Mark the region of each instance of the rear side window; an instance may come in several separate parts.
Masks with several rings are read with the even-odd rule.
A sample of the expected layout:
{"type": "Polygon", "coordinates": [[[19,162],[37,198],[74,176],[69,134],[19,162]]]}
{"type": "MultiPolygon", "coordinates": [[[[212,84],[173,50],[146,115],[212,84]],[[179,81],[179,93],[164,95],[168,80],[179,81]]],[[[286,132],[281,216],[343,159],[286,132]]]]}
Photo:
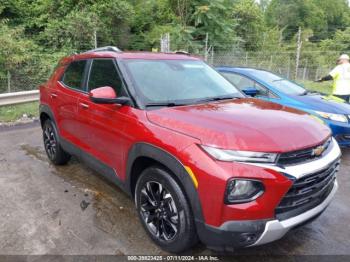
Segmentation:
{"type": "Polygon", "coordinates": [[[62,81],[68,87],[80,90],[83,90],[82,85],[83,77],[86,63],[85,59],[80,61],[76,61],[71,63],[67,68],[64,74],[62,81]]]}
{"type": "Polygon", "coordinates": [[[88,86],[90,91],[97,88],[101,87],[108,86],[112,87],[116,92],[119,96],[121,94],[122,90],[122,82],[117,71],[115,66],[113,60],[107,59],[95,59],[97,60],[93,60],[91,69],[90,74],[88,86]]]}

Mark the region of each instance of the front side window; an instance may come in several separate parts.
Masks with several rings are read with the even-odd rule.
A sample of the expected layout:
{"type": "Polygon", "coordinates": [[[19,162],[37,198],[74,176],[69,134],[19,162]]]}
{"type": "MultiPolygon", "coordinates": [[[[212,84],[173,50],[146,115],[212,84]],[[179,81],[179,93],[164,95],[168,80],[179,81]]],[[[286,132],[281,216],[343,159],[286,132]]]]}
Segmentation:
{"type": "Polygon", "coordinates": [[[249,78],[239,74],[233,73],[229,73],[223,72],[222,75],[223,75],[232,83],[242,91],[251,88],[253,88],[257,90],[257,94],[256,96],[262,97],[266,97],[270,98],[275,97],[268,89],[259,84],[255,81],[249,78]]]}
{"type": "Polygon", "coordinates": [[[239,90],[216,71],[202,61],[184,60],[148,60],[128,59],[123,61],[125,67],[134,85],[145,104],[152,103],[171,103],[169,102],[191,104],[202,100],[211,99],[222,97],[244,97],[239,90]]]}
{"type": "Polygon", "coordinates": [[[80,90],[83,90],[82,85],[86,62],[85,60],[81,60],[79,61],[75,61],[68,65],[68,66],[63,76],[62,81],[68,87],[80,90]]]}
{"type": "Polygon", "coordinates": [[[247,89],[255,87],[255,81],[252,80],[239,74],[233,73],[222,73],[227,79],[242,91],[246,89],[247,89]]]}
{"type": "Polygon", "coordinates": [[[91,69],[90,74],[88,85],[90,91],[97,88],[107,86],[112,87],[116,92],[119,96],[122,91],[122,82],[117,71],[114,63],[113,60],[109,59],[95,59],[97,60],[93,60],[91,69]]]}

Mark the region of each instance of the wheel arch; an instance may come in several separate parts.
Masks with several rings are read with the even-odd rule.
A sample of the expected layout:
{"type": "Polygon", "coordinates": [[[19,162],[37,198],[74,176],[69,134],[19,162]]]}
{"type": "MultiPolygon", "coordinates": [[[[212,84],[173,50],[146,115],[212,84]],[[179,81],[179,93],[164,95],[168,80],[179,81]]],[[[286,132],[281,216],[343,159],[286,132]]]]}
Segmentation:
{"type": "Polygon", "coordinates": [[[39,115],[41,126],[42,127],[47,119],[49,119],[53,121],[56,124],[53,112],[52,111],[48,105],[44,105],[42,103],[39,107],[39,115]]]}
{"type": "Polygon", "coordinates": [[[178,182],[180,187],[183,189],[186,199],[188,199],[193,214],[196,221],[204,221],[198,193],[190,176],[181,162],[172,154],[156,146],[146,143],[136,143],[131,149],[128,154],[126,177],[126,184],[128,192],[133,196],[137,180],[141,172],[146,168],[153,165],[161,165],[171,173],[174,179],[178,182]]]}

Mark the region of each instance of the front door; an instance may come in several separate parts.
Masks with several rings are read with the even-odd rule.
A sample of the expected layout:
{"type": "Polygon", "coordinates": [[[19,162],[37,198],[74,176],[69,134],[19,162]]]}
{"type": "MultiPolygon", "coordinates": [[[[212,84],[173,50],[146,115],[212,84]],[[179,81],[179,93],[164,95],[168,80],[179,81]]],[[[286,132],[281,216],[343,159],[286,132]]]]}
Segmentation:
{"type": "Polygon", "coordinates": [[[251,88],[257,89],[257,93],[255,97],[261,99],[269,101],[274,101],[277,97],[269,90],[255,81],[243,75],[231,72],[222,72],[223,75],[234,85],[242,91],[251,88]]]}
{"type": "MultiPolygon", "coordinates": [[[[130,108],[127,106],[123,106],[111,104],[96,104],[92,102],[86,93],[85,97],[80,97],[78,103],[78,112],[80,120],[86,123],[86,130],[88,137],[86,142],[89,148],[88,151],[91,155],[103,163],[114,169],[115,173],[119,174],[123,160],[123,155],[120,146],[125,136],[125,124],[128,121],[127,112],[130,108]]],[[[90,72],[87,83],[87,90],[90,91],[96,88],[107,86],[113,87],[118,97],[127,95],[117,69],[114,59],[95,59],[92,60],[90,72]]]]}

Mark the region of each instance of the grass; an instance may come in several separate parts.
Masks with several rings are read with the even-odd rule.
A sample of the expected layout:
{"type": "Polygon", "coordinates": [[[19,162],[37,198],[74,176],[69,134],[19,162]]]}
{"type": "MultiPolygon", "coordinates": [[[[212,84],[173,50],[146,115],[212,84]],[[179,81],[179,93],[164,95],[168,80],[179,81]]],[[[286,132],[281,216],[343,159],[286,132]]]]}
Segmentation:
{"type": "Polygon", "coordinates": [[[11,122],[15,121],[19,119],[25,114],[29,117],[38,117],[39,112],[38,109],[38,102],[29,102],[31,103],[26,103],[22,104],[5,106],[0,106],[0,122],[11,122]]]}
{"type": "Polygon", "coordinates": [[[332,88],[332,82],[330,81],[326,82],[318,83],[311,81],[299,81],[297,82],[306,88],[306,89],[311,91],[315,91],[327,94],[331,94],[332,88]]]}

